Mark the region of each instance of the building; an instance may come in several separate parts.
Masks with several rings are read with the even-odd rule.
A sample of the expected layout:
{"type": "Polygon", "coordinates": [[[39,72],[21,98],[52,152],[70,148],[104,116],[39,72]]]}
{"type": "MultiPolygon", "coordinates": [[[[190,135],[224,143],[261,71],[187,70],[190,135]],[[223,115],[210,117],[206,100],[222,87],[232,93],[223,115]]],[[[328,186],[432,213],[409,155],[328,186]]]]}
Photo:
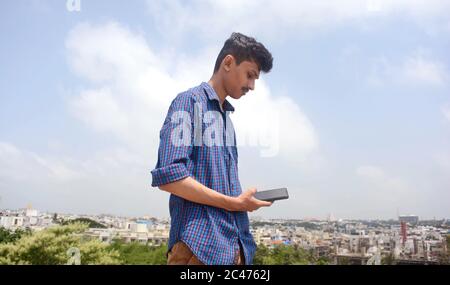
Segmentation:
{"type": "Polygon", "coordinates": [[[419,221],[419,217],[415,215],[400,215],[399,218],[399,222],[404,222],[411,225],[417,225],[419,221]]]}
{"type": "Polygon", "coordinates": [[[22,227],[24,224],[24,217],[16,216],[1,216],[0,219],[0,227],[3,227],[7,229],[16,229],[22,227]]]}

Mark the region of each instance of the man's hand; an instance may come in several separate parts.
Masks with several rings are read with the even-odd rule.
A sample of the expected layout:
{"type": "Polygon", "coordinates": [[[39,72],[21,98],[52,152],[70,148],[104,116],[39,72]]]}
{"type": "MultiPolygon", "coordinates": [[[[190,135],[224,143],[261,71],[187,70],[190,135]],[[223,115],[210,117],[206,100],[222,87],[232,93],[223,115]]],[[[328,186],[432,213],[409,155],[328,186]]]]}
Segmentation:
{"type": "Polygon", "coordinates": [[[254,195],[257,191],[256,188],[249,188],[248,190],[237,197],[235,199],[234,207],[232,207],[231,211],[247,211],[251,212],[260,208],[261,207],[267,207],[272,205],[272,202],[262,201],[255,198],[254,199],[254,195]]]}
{"type": "Polygon", "coordinates": [[[259,200],[253,197],[256,192],[257,192],[255,188],[251,188],[237,197],[233,197],[222,194],[203,185],[190,176],[174,182],[159,186],[160,189],[190,201],[197,203],[211,206],[224,209],[230,211],[254,211],[261,207],[266,207],[271,205],[273,203],[259,200]]]}

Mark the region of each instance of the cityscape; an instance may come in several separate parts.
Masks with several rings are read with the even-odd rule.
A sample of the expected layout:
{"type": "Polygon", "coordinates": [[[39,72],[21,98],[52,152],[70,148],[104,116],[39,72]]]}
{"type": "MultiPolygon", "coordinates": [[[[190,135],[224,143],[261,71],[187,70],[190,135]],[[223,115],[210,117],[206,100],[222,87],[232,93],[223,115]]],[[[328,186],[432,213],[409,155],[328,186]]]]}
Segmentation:
{"type": "MultiPolygon", "coordinates": [[[[429,265],[448,264],[449,258],[450,222],[446,219],[422,220],[416,215],[399,215],[396,219],[386,220],[353,220],[337,219],[330,214],[325,220],[311,219],[270,219],[258,217],[250,217],[251,224],[250,229],[257,245],[272,249],[282,245],[289,247],[301,248],[316,257],[329,260],[329,264],[341,265],[418,264],[429,265]]],[[[137,243],[151,247],[156,247],[166,245],[169,239],[170,219],[147,216],[137,217],[125,217],[109,215],[87,215],[41,212],[30,205],[23,209],[10,210],[6,209],[0,210],[0,228],[12,231],[19,229],[26,229],[37,232],[60,225],[62,221],[72,221],[76,220],[93,221],[84,233],[85,237],[109,244],[116,240],[126,243],[137,243]]]]}

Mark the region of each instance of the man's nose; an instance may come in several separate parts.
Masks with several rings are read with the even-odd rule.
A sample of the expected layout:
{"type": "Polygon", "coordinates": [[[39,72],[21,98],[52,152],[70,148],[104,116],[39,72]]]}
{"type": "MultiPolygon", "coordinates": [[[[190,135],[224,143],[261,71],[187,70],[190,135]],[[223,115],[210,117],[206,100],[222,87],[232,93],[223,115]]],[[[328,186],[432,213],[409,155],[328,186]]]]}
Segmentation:
{"type": "Polygon", "coordinates": [[[251,80],[248,86],[248,89],[253,90],[254,90],[254,84],[255,86],[254,82],[255,83],[252,79],[252,82],[251,80]]]}

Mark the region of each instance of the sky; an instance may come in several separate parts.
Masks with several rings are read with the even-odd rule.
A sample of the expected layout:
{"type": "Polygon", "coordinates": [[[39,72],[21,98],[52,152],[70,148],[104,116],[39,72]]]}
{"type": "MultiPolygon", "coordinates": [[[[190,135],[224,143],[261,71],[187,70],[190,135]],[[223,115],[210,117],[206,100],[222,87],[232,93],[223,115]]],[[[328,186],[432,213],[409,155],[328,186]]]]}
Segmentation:
{"type": "Polygon", "coordinates": [[[346,0],[336,1],[202,0],[184,1],[142,0],[138,1],[72,0],[7,0],[0,3],[0,208],[24,208],[29,204],[42,211],[72,213],[168,217],[168,194],[151,186],[151,171],[156,165],[160,130],[170,103],[177,94],[210,79],[216,58],[225,40],[235,31],[254,37],[270,50],[274,58],[272,72],[260,76],[255,89],[239,100],[229,99],[236,110],[232,115],[239,152],[239,174],[243,190],[254,186],[259,190],[287,187],[291,198],[254,212],[250,215],[271,218],[326,218],[330,216],[345,219],[395,219],[398,214],[417,214],[421,219],[450,218],[450,0],[346,0]]]}

